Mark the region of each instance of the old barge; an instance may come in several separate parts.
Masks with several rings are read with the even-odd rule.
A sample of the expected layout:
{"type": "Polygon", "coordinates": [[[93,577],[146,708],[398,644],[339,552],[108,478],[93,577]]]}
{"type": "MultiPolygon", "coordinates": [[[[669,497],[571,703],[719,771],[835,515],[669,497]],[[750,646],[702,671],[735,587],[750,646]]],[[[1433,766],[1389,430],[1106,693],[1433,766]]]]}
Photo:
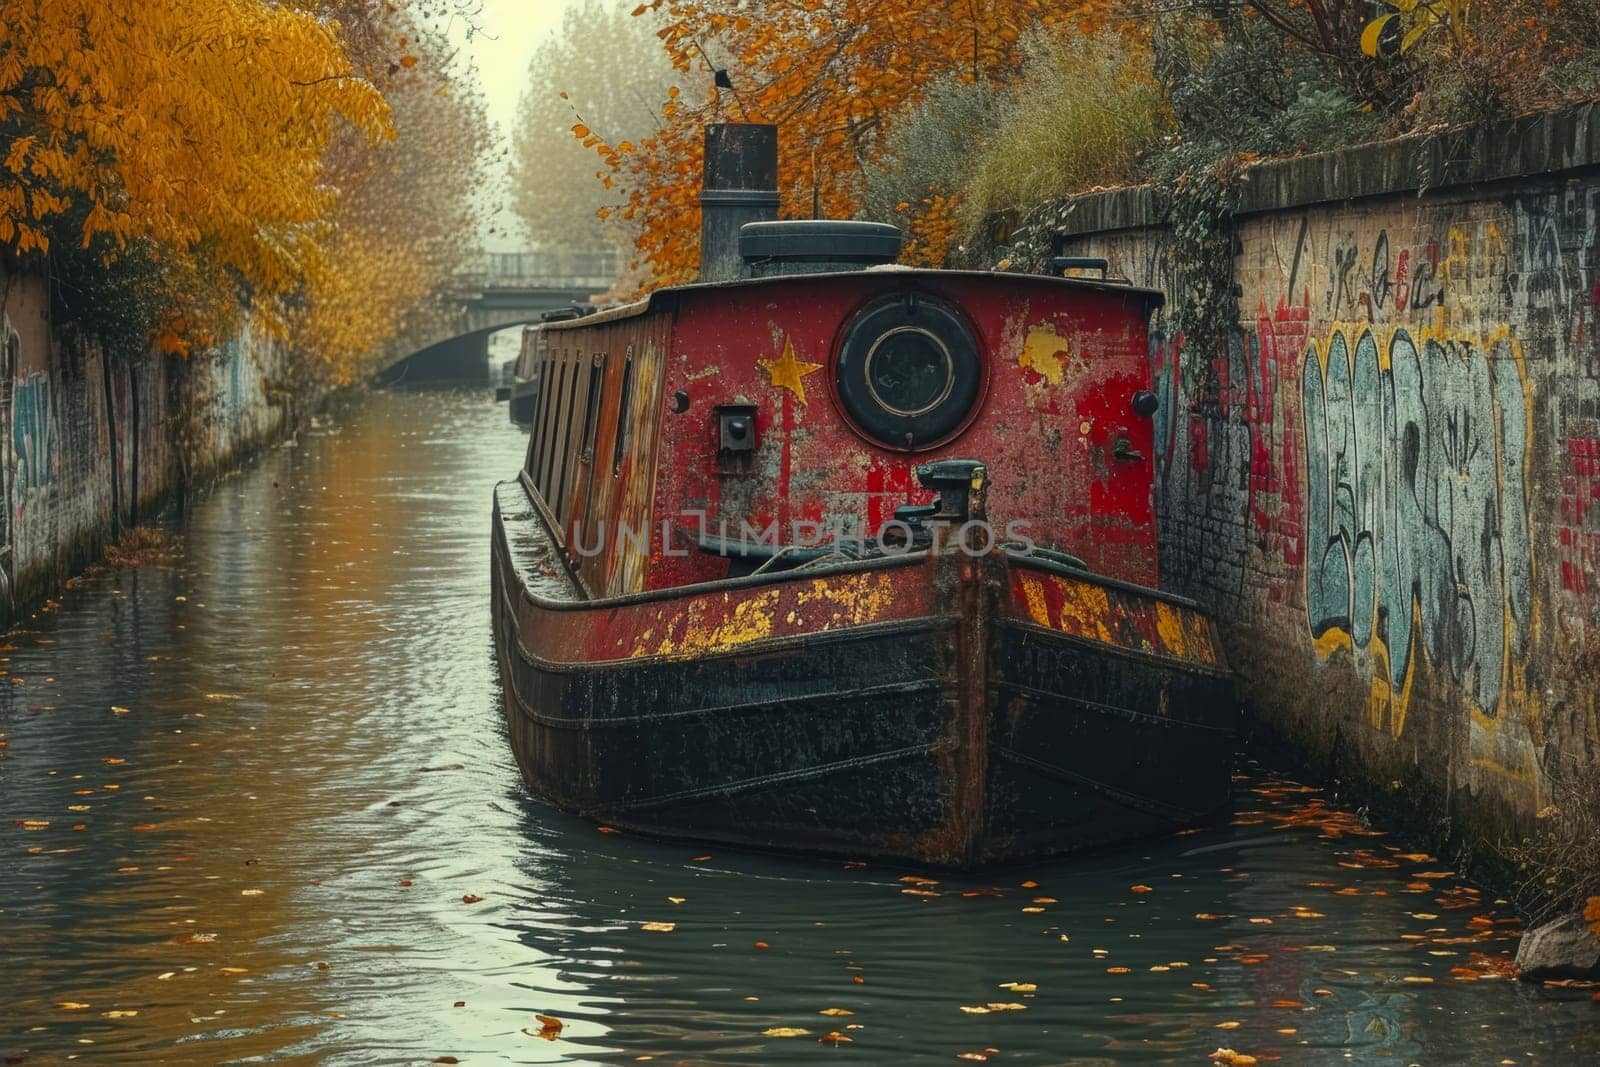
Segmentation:
{"type": "Polygon", "coordinates": [[[709,129],[703,272],[735,278],[661,290],[625,307],[533,328],[517,375],[533,382],[528,455],[519,476],[496,486],[493,517],[494,628],[510,741],[530,789],[558,806],[633,831],[736,845],[965,867],[1059,853],[1171,830],[1204,819],[1229,801],[1236,712],[1212,623],[1191,602],[1157,591],[1147,327],[1159,294],[1103,280],[890,268],[899,235],[871,224],[761,223],[742,227],[743,256],[730,254],[740,215],[760,203],[770,127],[709,129]],[[719,190],[719,166],[752,188],[719,190]]]}

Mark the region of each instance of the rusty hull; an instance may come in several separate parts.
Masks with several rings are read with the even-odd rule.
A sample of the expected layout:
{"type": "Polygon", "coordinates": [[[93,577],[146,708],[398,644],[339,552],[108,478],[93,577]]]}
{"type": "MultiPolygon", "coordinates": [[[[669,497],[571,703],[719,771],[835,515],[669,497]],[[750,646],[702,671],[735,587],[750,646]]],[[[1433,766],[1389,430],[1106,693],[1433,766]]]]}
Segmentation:
{"type": "Polygon", "coordinates": [[[1168,831],[1203,820],[1228,802],[1236,710],[1209,620],[1182,600],[1048,561],[999,551],[983,556],[921,553],[587,600],[521,481],[497,488],[494,522],[494,626],[511,744],[531,791],[565,809],[631,832],[740,846],[963,868],[1062,853],[1168,831]]]}

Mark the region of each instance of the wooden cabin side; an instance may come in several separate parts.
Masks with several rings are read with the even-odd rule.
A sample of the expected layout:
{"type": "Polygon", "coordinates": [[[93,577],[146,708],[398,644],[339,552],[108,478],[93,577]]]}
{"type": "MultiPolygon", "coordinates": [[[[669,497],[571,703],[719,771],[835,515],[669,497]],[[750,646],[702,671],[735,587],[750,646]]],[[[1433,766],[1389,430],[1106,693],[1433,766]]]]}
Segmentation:
{"type": "Polygon", "coordinates": [[[687,411],[662,415],[661,455],[655,469],[656,517],[672,534],[654,549],[645,585],[656,588],[726,577],[730,561],[699,549],[705,532],[737,539],[743,527],[776,531],[787,544],[797,523],[876,533],[900,505],[932,498],[915,480],[915,466],[933,459],[960,457],[984,460],[990,475],[989,516],[999,529],[1014,519],[1029,524],[1022,532],[1036,543],[1080,556],[1098,573],[1151,586],[1158,580],[1153,504],[1153,421],[1133,411],[1133,396],[1151,388],[1147,357],[1149,293],[1075,285],[1037,276],[885,271],[682,290],[661,394],[687,393],[687,411]],[[944,444],[916,451],[897,450],[867,438],[844,413],[834,380],[842,339],[863,309],[909,297],[941,303],[964,318],[977,342],[984,378],[969,422],[944,444]],[[753,455],[741,458],[719,449],[718,405],[752,404],[757,438],[753,455]]]}
{"type": "Polygon", "coordinates": [[[599,597],[645,589],[652,515],[664,358],[671,332],[671,318],[641,303],[588,319],[545,324],[535,329],[533,374],[538,386],[523,477],[588,594],[599,597]]]}

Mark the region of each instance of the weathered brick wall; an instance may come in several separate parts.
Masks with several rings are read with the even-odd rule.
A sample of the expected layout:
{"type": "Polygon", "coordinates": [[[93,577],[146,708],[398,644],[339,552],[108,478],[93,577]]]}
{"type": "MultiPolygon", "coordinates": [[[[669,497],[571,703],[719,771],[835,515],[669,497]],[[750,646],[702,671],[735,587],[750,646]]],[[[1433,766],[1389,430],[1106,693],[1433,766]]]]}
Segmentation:
{"type": "Polygon", "coordinates": [[[0,274],[0,621],[8,620],[57,588],[138,515],[146,515],[187,477],[218,467],[282,430],[284,412],[266,398],[265,380],[282,375],[283,348],[248,329],[217,351],[184,360],[151,356],[122,359],[79,337],[64,338],[51,322],[47,285],[41,276],[0,274]]]}
{"type": "MultiPolygon", "coordinates": [[[[1427,143],[1363,150],[1354,163],[1333,156],[1259,169],[1244,197],[1235,264],[1243,321],[1223,351],[1205,354],[1209,375],[1179,374],[1181,340],[1160,329],[1151,354],[1163,401],[1157,427],[1164,580],[1211,607],[1223,622],[1257,724],[1304,756],[1429,811],[1443,810],[1480,842],[1520,831],[1548,799],[1552,775],[1600,774],[1600,641],[1600,149],[1597,116],[1584,111],[1543,136],[1549,151],[1528,155],[1526,123],[1513,129],[1521,149],[1458,169],[1459,182],[1418,194],[1415,162],[1427,143]]],[[[1127,278],[1172,292],[1174,269],[1159,212],[1147,192],[1089,198],[1066,227],[1068,255],[1103,255],[1127,278]],[[1096,221],[1115,218],[1124,229],[1097,232],[1096,221]]]]}

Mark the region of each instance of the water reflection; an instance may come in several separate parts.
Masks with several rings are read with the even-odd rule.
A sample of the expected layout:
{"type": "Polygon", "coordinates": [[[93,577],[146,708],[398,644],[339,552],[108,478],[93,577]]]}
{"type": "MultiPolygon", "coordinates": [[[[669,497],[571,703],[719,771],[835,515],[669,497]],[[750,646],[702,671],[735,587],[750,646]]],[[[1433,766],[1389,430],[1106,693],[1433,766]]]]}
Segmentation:
{"type": "Polygon", "coordinates": [[[525,800],[501,733],[488,615],[488,496],[491,479],[516,469],[525,441],[482,395],[467,392],[378,394],[218,487],[193,509],[170,556],[91,576],[5,651],[0,733],[0,1050],[45,1062],[79,1054],[182,1061],[376,1061],[769,1063],[851,1053],[871,1062],[949,1062],[960,1053],[1017,1063],[1198,1063],[1219,1046],[1293,1063],[1485,1062],[1600,1055],[1589,995],[1524,989],[1474,972],[1510,945],[1504,909],[1457,887],[1438,862],[1411,859],[1384,839],[1329,835],[1326,821],[1287,819],[1306,797],[1250,781],[1244,823],[1067,863],[928,884],[905,872],[698,849],[607,834],[525,800]],[[851,1039],[847,1047],[818,1044],[830,1031],[851,1039]]]}

